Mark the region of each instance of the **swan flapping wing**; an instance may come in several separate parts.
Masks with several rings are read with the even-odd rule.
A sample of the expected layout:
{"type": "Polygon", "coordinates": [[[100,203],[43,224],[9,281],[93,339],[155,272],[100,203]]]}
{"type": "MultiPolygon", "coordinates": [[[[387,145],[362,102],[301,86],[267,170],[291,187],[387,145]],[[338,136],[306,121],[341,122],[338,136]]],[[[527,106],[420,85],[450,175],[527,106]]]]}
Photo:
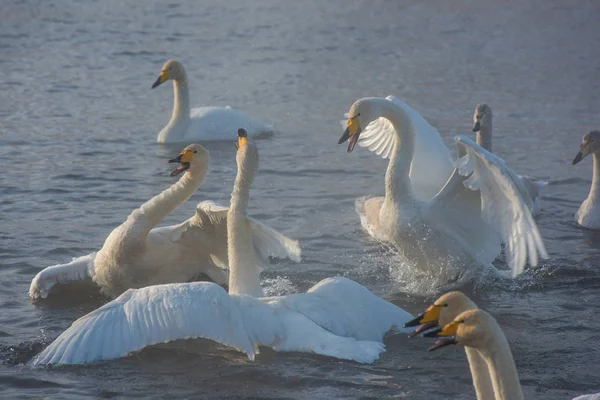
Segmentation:
{"type": "Polygon", "coordinates": [[[341,277],[326,278],[314,286],[306,293],[289,295],[279,298],[274,298],[273,301],[288,309],[301,313],[318,325],[337,336],[351,337],[357,340],[377,341],[381,342],[385,334],[390,330],[405,331],[402,325],[413,318],[409,313],[391,303],[380,298],[371,292],[365,287],[349,279],[341,277]]]}
{"type": "MultiPolygon", "coordinates": [[[[430,199],[442,188],[454,169],[451,156],[437,130],[432,126],[416,111],[399,99],[393,96],[387,96],[387,100],[402,108],[409,115],[415,134],[415,140],[414,155],[410,173],[411,182],[415,194],[422,199],[430,199]]],[[[386,118],[380,117],[362,129],[359,140],[358,145],[367,149],[387,159],[391,154],[398,136],[392,123],[386,118]]]]}
{"type": "Polygon", "coordinates": [[[463,184],[470,189],[480,191],[481,201],[481,214],[483,219],[500,234],[502,241],[506,244],[505,249],[507,262],[511,268],[513,277],[523,272],[527,259],[532,266],[536,266],[539,258],[548,258],[542,238],[530,211],[531,207],[531,198],[526,194],[527,190],[516,174],[505,164],[503,160],[479,146],[472,140],[464,136],[457,136],[454,141],[463,146],[466,154],[457,161],[457,168],[460,174],[468,177],[463,184]]]}
{"type": "Polygon", "coordinates": [[[34,358],[33,365],[57,364],[81,364],[118,358],[139,350],[147,346],[180,339],[195,338],[207,338],[236,349],[247,354],[250,359],[254,358],[261,340],[270,343],[278,332],[270,321],[266,321],[271,310],[258,300],[241,296],[231,296],[222,288],[216,284],[204,282],[159,285],[136,289],[130,289],[114,300],[77,320],[39,355],[34,358]],[[254,324],[252,318],[262,320],[260,326],[254,324]],[[247,303],[252,303],[253,307],[249,307],[247,303]]]}

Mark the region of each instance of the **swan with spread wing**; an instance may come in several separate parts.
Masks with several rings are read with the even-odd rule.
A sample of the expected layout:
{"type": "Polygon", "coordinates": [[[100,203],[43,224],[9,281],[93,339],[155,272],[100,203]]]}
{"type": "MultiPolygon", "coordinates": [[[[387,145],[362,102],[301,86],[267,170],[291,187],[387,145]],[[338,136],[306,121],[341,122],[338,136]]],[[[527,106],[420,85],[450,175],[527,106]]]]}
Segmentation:
{"type": "Polygon", "coordinates": [[[502,241],[505,245],[506,260],[514,277],[523,271],[527,260],[534,267],[539,259],[548,257],[543,242],[530,210],[531,199],[523,197],[523,183],[503,161],[468,138],[459,135],[455,139],[461,156],[454,171],[442,177],[447,181],[433,198],[424,200],[416,195],[413,189],[414,176],[420,168],[427,169],[427,164],[437,162],[433,157],[422,160],[421,168],[417,163],[423,152],[416,153],[417,143],[428,144],[420,136],[421,130],[413,122],[414,117],[392,98],[361,98],[353,104],[348,114],[347,128],[338,143],[349,141],[348,152],[353,150],[364,130],[368,141],[365,146],[377,153],[383,148],[383,154],[390,157],[385,179],[385,196],[357,200],[356,207],[363,226],[373,238],[393,243],[408,261],[415,265],[439,268],[445,266],[437,277],[443,281],[453,280],[464,265],[479,265],[492,267],[491,262],[500,254],[502,241]],[[372,129],[371,123],[379,124],[382,118],[387,120],[387,125],[379,129],[372,129]]]}
{"type": "Polygon", "coordinates": [[[279,351],[301,351],[364,363],[374,362],[384,350],[383,337],[390,330],[407,331],[401,326],[413,318],[409,313],[375,295],[363,286],[349,279],[340,277],[328,278],[316,284],[307,293],[261,298],[260,273],[262,262],[255,256],[252,229],[245,218],[250,188],[258,167],[258,152],[255,144],[249,141],[243,132],[239,132],[237,159],[238,170],[227,215],[229,271],[229,294],[221,287],[211,282],[199,282],[161,285],[129,290],[113,301],[79,319],[33,360],[33,365],[56,364],[80,364],[121,357],[150,345],[186,338],[207,338],[245,353],[252,360],[259,351],[259,346],[267,346],[279,351]]]}
{"type": "MultiPolygon", "coordinates": [[[[171,177],[185,172],[179,181],[132,212],[125,222],[111,232],[98,252],[74,259],[69,263],[50,266],[38,273],[31,282],[29,296],[34,299],[47,297],[55,285],[91,280],[101,287],[103,293],[113,298],[129,289],[165,283],[186,282],[202,274],[219,284],[224,285],[228,283],[227,230],[227,208],[210,201],[198,203],[195,215],[180,224],[162,227],[155,227],[162,220],[190,198],[203,181],[209,165],[209,151],[199,144],[192,144],[184,149],[172,162],[179,163],[179,167],[172,172],[171,177]]],[[[252,218],[247,219],[253,238],[253,255],[265,266],[270,256],[300,262],[300,248],[297,241],[290,239],[271,228],[252,218]]]]}

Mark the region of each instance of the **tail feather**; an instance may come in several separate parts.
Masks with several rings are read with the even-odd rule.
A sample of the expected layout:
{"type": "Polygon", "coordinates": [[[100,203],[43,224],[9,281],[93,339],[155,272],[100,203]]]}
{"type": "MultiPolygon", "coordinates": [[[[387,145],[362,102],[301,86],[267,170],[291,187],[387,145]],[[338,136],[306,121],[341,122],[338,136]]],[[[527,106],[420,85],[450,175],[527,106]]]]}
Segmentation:
{"type": "Polygon", "coordinates": [[[62,284],[81,281],[91,280],[94,275],[94,261],[96,254],[95,252],[88,255],[76,258],[70,262],[65,264],[60,264],[48,267],[39,272],[34,278],[31,283],[29,291],[29,296],[33,299],[46,298],[53,287],[57,284],[62,284]]]}

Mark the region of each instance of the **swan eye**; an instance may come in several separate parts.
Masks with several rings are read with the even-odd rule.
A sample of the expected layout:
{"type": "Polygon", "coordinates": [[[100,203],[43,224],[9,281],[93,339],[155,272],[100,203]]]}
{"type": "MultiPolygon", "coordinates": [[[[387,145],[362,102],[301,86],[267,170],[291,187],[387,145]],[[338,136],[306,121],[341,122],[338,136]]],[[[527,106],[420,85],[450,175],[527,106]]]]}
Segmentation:
{"type": "Polygon", "coordinates": [[[442,307],[448,307],[448,304],[446,303],[442,305],[444,306],[442,307]]]}
{"type": "Polygon", "coordinates": [[[197,152],[197,150],[194,150],[193,153],[196,154],[197,152]]]}

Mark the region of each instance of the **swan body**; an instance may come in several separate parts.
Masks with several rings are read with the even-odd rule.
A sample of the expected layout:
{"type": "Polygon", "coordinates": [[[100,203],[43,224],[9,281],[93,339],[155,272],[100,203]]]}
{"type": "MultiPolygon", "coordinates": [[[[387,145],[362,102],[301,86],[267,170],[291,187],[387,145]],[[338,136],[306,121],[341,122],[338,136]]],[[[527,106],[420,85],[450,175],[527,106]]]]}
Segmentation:
{"type": "MultiPolygon", "coordinates": [[[[439,341],[429,350],[434,350],[452,344],[458,344],[476,349],[489,368],[483,370],[471,369],[473,374],[488,374],[491,379],[496,400],[524,400],[516,368],[509,344],[499,325],[493,317],[483,310],[473,309],[461,313],[450,323],[434,331],[424,334],[428,337],[445,337],[439,341]]],[[[478,397],[478,400],[486,400],[494,397],[478,397]]]]}
{"type": "Polygon", "coordinates": [[[168,60],[162,67],[159,77],[153,85],[152,89],[169,79],[173,80],[174,94],[174,107],[171,119],[168,123],[159,133],[157,137],[157,143],[186,143],[202,141],[235,140],[236,136],[235,131],[242,126],[248,133],[250,137],[267,136],[274,132],[274,128],[230,107],[202,107],[190,109],[189,91],[186,71],[181,63],[175,60],[168,60]]]}
{"type": "MultiPolygon", "coordinates": [[[[197,190],[207,171],[209,159],[209,152],[198,144],[188,146],[174,161],[181,162],[182,167],[175,170],[174,174],[187,169],[179,181],[132,212],[125,222],[111,232],[99,252],[75,259],[70,263],[51,266],[38,273],[31,282],[29,294],[32,298],[46,298],[55,284],[92,280],[101,287],[104,294],[114,298],[128,289],[166,283],[186,282],[201,274],[205,274],[216,283],[223,285],[228,283],[227,224],[227,208],[208,200],[198,204],[195,215],[180,224],[155,228],[160,221],[182,204],[197,190]]],[[[252,218],[247,218],[253,240],[253,248],[247,250],[247,255],[255,258],[260,265],[266,265],[269,257],[290,258],[296,262],[300,262],[300,249],[297,241],[292,240],[252,218]]]]}
{"type": "MultiPolygon", "coordinates": [[[[450,323],[460,314],[465,311],[477,309],[477,305],[461,292],[455,291],[444,294],[439,298],[423,313],[403,326],[410,327],[420,325],[412,335],[424,332],[430,329],[444,326],[450,323]]],[[[476,348],[466,346],[465,351],[469,364],[473,380],[473,385],[477,395],[477,399],[495,399],[494,390],[486,362],[476,348]]]]}
{"type": "Polygon", "coordinates": [[[575,218],[579,225],[589,229],[600,230],[600,131],[591,131],[584,136],[578,153],[571,164],[575,165],[588,155],[592,153],[593,161],[593,174],[591,187],[588,196],[581,205],[576,213],[575,218]]]}
{"type": "Polygon", "coordinates": [[[32,361],[34,365],[57,364],[80,364],[121,357],[150,345],[185,338],[207,338],[246,353],[251,360],[259,353],[258,346],[267,346],[279,351],[304,351],[364,363],[372,363],[385,348],[381,341],[389,329],[403,330],[402,324],[413,318],[407,312],[378,297],[356,282],[340,277],[324,279],[306,293],[277,297],[256,298],[253,294],[261,292],[257,262],[253,257],[242,257],[252,246],[253,236],[245,218],[250,186],[258,165],[258,151],[241,130],[237,155],[238,171],[227,216],[229,245],[228,250],[230,265],[229,294],[218,285],[207,282],[168,284],[129,290],[116,299],[76,321],[48,347],[32,361]]]}
{"type": "Polygon", "coordinates": [[[357,208],[363,225],[375,238],[393,243],[410,262],[417,265],[425,265],[438,269],[440,265],[446,267],[437,277],[446,282],[456,277],[462,271],[457,266],[472,265],[482,265],[488,268],[501,251],[500,242],[506,243],[505,252],[513,276],[521,274],[528,259],[532,266],[536,266],[539,257],[546,258],[547,254],[537,227],[530,213],[531,198],[521,196],[524,190],[522,182],[510,168],[500,159],[479,146],[468,138],[459,136],[455,138],[460,153],[465,155],[457,161],[457,170],[444,178],[448,181],[431,200],[422,200],[414,194],[410,172],[414,165],[415,144],[418,136],[409,113],[394,102],[381,98],[364,98],[356,101],[349,111],[348,127],[339,142],[350,139],[349,152],[354,148],[363,127],[382,117],[390,122],[393,129],[381,130],[372,142],[388,143],[392,139],[392,147],[389,151],[390,159],[385,177],[385,197],[357,201],[357,208]]]}
{"type": "MultiPolygon", "coordinates": [[[[492,153],[492,109],[486,104],[480,104],[476,106],[473,117],[473,132],[477,132],[476,137],[476,143],[488,151],[492,153]]],[[[531,211],[534,216],[540,215],[541,209],[541,198],[544,191],[549,182],[534,180],[524,176],[518,175],[519,179],[522,181],[525,191],[521,194],[524,196],[529,195],[532,201],[531,211]]]]}

